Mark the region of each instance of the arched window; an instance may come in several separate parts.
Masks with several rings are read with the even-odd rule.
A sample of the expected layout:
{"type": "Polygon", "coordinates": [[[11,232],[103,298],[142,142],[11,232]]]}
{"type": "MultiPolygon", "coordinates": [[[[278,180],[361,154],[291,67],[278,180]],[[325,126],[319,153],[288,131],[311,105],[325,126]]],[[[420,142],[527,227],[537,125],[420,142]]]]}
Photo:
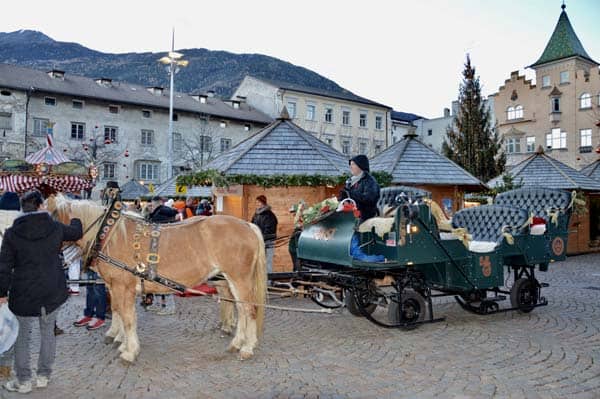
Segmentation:
{"type": "Polygon", "coordinates": [[[590,93],[583,93],[580,97],[580,108],[582,109],[587,108],[591,108],[592,104],[592,100],[591,95],[590,93]]]}
{"type": "Polygon", "coordinates": [[[515,108],[515,117],[516,119],[523,118],[523,106],[521,105],[517,105],[515,108]]]}
{"type": "Polygon", "coordinates": [[[507,109],[507,119],[510,120],[515,119],[515,108],[513,106],[509,106],[507,109]]]}

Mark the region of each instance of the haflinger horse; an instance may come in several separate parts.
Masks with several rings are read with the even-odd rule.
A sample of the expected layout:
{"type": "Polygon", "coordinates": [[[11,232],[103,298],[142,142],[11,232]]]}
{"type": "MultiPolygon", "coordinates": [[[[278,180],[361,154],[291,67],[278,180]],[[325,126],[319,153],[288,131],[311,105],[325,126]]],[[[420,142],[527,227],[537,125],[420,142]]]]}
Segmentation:
{"type": "MultiPolygon", "coordinates": [[[[217,215],[209,217],[190,218],[180,223],[160,225],[160,238],[157,252],[159,261],[156,272],[160,275],[188,287],[196,286],[217,275],[222,275],[226,282],[217,288],[221,296],[220,325],[222,330],[231,334],[235,323],[234,304],[237,311],[237,322],[235,334],[228,348],[231,352],[239,351],[241,360],[251,357],[262,332],[267,281],[265,251],[262,235],[257,226],[232,216],[217,215]]],[[[119,343],[120,358],[127,362],[133,362],[141,350],[137,333],[136,294],[142,294],[141,279],[134,274],[98,259],[92,265],[105,282],[111,296],[112,323],[106,334],[106,341],[119,343]]],[[[140,217],[128,212],[121,212],[111,231],[102,244],[101,252],[133,268],[140,263],[140,251],[144,262],[150,250],[152,227],[140,217]]],[[[71,200],[60,194],[49,198],[47,202],[48,210],[61,222],[68,223],[71,218],[79,218],[86,232],[78,244],[83,248],[90,248],[100,228],[99,221],[107,208],[87,200],[71,200]]],[[[144,292],[158,294],[173,293],[169,289],[153,282],[146,281],[143,285],[144,292]]]]}

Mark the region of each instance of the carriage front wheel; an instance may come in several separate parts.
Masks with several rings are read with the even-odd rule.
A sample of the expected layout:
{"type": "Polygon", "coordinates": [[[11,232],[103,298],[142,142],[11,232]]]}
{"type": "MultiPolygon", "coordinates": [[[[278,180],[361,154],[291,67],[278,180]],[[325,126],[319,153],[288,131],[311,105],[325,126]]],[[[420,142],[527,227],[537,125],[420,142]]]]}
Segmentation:
{"type": "Polygon", "coordinates": [[[373,296],[369,289],[363,290],[357,290],[356,295],[360,298],[356,299],[354,291],[346,289],[344,291],[344,301],[346,309],[354,316],[359,317],[363,317],[363,313],[361,313],[360,307],[369,314],[371,314],[376,310],[377,304],[373,302],[373,296]]]}
{"type": "Polygon", "coordinates": [[[539,292],[539,284],[536,279],[528,278],[521,278],[516,280],[511,290],[510,297],[512,308],[518,308],[521,313],[530,313],[538,302],[539,292]]]}
{"type": "Polygon", "coordinates": [[[423,296],[417,292],[411,289],[406,289],[402,293],[401,298],[397,296],[391,299],[388,305],[388,319],[391,324],[395,325],[402,324],[406,324],[405,329],[412,329],[418,327],[418,324],[410,324],[424,321],[427,312],[427,308],[425,300],[423,296]]]}

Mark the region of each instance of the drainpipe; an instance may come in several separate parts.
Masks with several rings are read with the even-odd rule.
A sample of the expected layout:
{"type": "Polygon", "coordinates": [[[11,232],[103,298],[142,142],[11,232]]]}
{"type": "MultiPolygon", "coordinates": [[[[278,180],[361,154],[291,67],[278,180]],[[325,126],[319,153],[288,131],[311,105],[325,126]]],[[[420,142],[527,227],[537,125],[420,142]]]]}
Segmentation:
{"type": "Polygon", "coordinates": [[[24,158],[22,159],[25,159],[27,155],[28,137],[28,118],[29,120],[28,108],[30,100],[31,94],[35,91],[35,87],[30,87],[26,92],[26,98],[25,119],[25,125],[24,146],[24,158]]]}

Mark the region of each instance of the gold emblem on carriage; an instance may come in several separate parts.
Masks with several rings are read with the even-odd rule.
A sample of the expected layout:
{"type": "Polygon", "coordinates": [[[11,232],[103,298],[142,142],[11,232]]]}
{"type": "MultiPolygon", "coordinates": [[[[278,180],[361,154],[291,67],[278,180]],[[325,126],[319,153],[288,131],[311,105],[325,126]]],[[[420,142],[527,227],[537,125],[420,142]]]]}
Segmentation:
{"type": "Polygon", "coordinates": [[[154,230],[150,232],[151,237],[159,237],[160,235],[160,231],[158,230],[154,230]]]}
{"type": "Polygon", "coordinates": [[[564,242],[562,238],[561,237],[557,237],[552,241],[551,248],[552,246],[552,251],[554,255],[559,256],[563,253],[564,249],[564,242]]]}
{"type": "Polygon", "coordinates": [[[489,256],[480,256],[479,261],[479,263],[482,268],[482,273],[484,277],[488,277],[491,276],[492,270],[492,265],[489,256]]]}
{"type": "Polygon", "coordinates": [[[313,233],[313,238],[316,240],[322,240],[327,241],[332,239],[336,231],[336,228],[331,228],[327,229],[323,228],[316,228],[313,233]]]}
{"type": "Polygon", "coordinates": [[[106,221],[107,226],[112,226],[115,222],[115,220],[111,218],[108,218],[106,221]]]}
{"type": "Polygon", "coordinates": [[[149,253],[147,256],[147,262],[152,263],[159,263],[160,258],[159,254],[155,253],[149,253]]]}
{"type": "Polygon", "coordinates": [[[111,212],[111,216],[115,219],[118,219],[120,216],[120,212],[116,210],[114,210],[111,212]]]}

